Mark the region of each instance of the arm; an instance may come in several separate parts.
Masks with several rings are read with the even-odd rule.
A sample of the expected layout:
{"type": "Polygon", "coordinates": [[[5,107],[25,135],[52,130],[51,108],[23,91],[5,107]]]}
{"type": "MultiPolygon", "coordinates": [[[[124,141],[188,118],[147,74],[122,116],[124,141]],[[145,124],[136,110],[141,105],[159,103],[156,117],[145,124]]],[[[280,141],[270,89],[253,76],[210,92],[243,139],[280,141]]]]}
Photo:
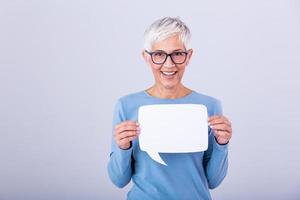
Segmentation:
{"type": "MultiPolygon", "coordinates": [[[[107,168],[109,176],[111,180],[117,187],[121,188],[128,184],[130,182],[132,174],[132,154],[133,148],[131,145],[128,149],[124,150],[120,148],[119,147],[116,142],[114,136],[112,136],[112,141],[110,157],[109,162],[107,168]]],[[[115,126],[125,120],[125,117],[122,106],[121,101],[119,100],[116,105],[114,110],[113,119],[113,131],[115,126]]]]}
{"type": "Polygon", "coordinates": [[[216,188],[223,180],[225,177],[227,173],[228,165],[228,144],[224,145],[222,145],[218,144],[213,133],[211,129],[210,129],[208,150],[204,153],[203,165],[205,170],[209,188],[212,189],[216,188]]]}
{"type": "MultiPolygon", "coordinates": [[[[213,132],[213,129],[209,128],[209,142],[207,151],[205,151],[203,160],[203,164],[207,179],[209,188],[212,189],[216,188],[223,180],[225,177],[227,173],[228,165],[228,144],[219,144],[217,141],[215,136],[213,132]]],[[[220,102],[216,102],[218,103],[215,106],[214,115],[222,115],[222,108],[220,102]]]]}

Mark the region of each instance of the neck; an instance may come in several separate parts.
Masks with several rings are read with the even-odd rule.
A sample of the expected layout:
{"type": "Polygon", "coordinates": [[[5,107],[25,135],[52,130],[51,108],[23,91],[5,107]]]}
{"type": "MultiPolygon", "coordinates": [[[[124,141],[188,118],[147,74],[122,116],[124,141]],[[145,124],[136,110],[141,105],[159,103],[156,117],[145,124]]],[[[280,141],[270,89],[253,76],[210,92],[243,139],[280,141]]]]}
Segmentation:
{"type": "Polygon", "coordinates": [[[155,84],[155,85],[146,90],[151,96],[154,96],[160,98],[165,98],[174,99],[183,97],[187,95],[192,91],[181,84],[176,87],[172,88],[166,88],[162,86],[155,84]]]}

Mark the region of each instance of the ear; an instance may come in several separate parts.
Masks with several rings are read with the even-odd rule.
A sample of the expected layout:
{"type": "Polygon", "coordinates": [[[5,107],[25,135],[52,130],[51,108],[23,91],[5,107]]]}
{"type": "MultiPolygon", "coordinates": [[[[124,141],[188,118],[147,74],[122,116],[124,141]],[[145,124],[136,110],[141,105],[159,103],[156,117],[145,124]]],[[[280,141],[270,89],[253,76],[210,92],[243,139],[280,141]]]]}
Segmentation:
{"type": "Polygon", "coordinates": [[[193,53],[193,49],[189,49],[188,52],[187,56],[186,65],[188,65],[190,60],[192,57],[193,53]]]}
{"type": "Polygon", "coordinates": [[[147,54],[145,50],[142,51],[142,56],[145,61],[147,62],[147,54]]]}
{"type": "Polygon", "coordinates": [[[148,53],[147,53],[145,49],[142,51],[142,56],[145,61],[149,66],[150,64],[150,57],[148,53]]]}

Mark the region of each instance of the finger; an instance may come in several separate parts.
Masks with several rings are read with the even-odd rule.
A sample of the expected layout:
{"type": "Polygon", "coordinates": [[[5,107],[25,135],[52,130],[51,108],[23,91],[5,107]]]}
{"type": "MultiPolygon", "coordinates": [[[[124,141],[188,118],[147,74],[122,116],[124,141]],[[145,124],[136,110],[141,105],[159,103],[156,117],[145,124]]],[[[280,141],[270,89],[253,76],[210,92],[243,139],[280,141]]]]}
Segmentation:
{"type": "Polygon", "coordinates": [[[226,124],[216,124],[209,127],[213,128],[211,129],[218,130],[223,130],[228,132],[232,132],[232,128],[226,124]]]}
{"type": "Polygon", "coordinates": [[[127,120],[128,121],[124,121],[120,123],[115,126],[115,130],[116,130],[123,126],[130,125],[134,125],[139,126],[139,123],[135,121],[131,121],[127,120]]]}
{"type": "Polygon", "coordinates": [[[140,124],[136,121],[135,121],[128,120],[124,121],[116,125],[115,128],[116,129],[121,128],[119,127],[126,125],[124,124],[133,125],[137,125],[137,126],[140,124]]]}
{"type": "Polygon", "coordinates": [[[117,140],[122,140],[122,139],[127,137],[138,136],[139,134],[139,132],[135,131],[125,131],[117,135],[116,136],[117,140]]]}
{"type": "Polygon", "coordinates": [[[213,130],[213,134],[217,137],[219,137],[221,132],[217,130],[213,130]]]}
{"type": "Polygon", "coordinates": [[[229,127],[231,127],[231,123],[227,121],[215,121],[208,123],[208,126],[212,127],[211,126],[221,125],[225,125],[229,127]]]}
{"type": "Polygon", "coordinates": [[[137,136],[130,136],[132,137],[128,137],[124,138],[117,143],[120,147],[121,146],[125,145],[129,143],[133,140],[137,138],[137,136]]]}
{"type": "Polygon", "coordinates": [[[228,125],[228,126],[232,126],[231,125],[230,121],[225,117],[224,116],[211,120],[209,120],[208,123],[209,125],[218,124],[224,123],[228,125]]]}
{"type": "Polygon", "coordinates": [[[230,140],[231,136],[231,134],[225,131],[215,130],[213,132],[215,136],[215,137],[224,139],[229,140],[230,140]]]}
{"type": "Polygon", "coordinates": [[[214,120],[223,119],[228,121],[230,120],[226,119],[228,118],[222,115],[216,115],[208,117],[208,120],[209,122],[214,120]]]}
{"type": "Polygon", "coordinates": [[[139,129],[139,126],[132,124],[130,124],[126,123],[128,124],[123,124],[123,126],[120,126],[120,127],[116,129],[116,132],[117,134],[125,131],[134,131],[139,129]]]}

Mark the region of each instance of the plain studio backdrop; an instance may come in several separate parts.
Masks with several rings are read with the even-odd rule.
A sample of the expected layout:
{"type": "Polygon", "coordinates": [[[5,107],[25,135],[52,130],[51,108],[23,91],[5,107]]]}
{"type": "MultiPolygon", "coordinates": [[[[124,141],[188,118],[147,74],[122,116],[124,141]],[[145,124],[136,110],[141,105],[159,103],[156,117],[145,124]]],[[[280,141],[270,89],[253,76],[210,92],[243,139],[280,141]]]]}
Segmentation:
{"type": "Polygon", "coordinates": [[[0,200],[41,200],[124,199],[131,185],[121,189],[114,186],[109,179],[106,169],[109,157],[112,131],[112,113],[115,102],[121,96],[146,89],[153,84],[152,72],[142,59],[143,34],[146,27],[156,19],[166,16],[178,16],[191,28],[194,53],[191,63],[186,70],[183,82],[189,87],[197,91],[217,98],[222,101],[224,114],[231,119],[234,130],[229,152],[229,169],[227,177],[219,187],[211,192],[214,199],[221,200],[244,199],[276,199],[293,200],[300,199],[300,134],[299,130],[300,108],[300,79],[300,1],[278,0],[178,1],[132,1],[26,0],[1,0],[0,5],[0,153],[0,200]]]}

